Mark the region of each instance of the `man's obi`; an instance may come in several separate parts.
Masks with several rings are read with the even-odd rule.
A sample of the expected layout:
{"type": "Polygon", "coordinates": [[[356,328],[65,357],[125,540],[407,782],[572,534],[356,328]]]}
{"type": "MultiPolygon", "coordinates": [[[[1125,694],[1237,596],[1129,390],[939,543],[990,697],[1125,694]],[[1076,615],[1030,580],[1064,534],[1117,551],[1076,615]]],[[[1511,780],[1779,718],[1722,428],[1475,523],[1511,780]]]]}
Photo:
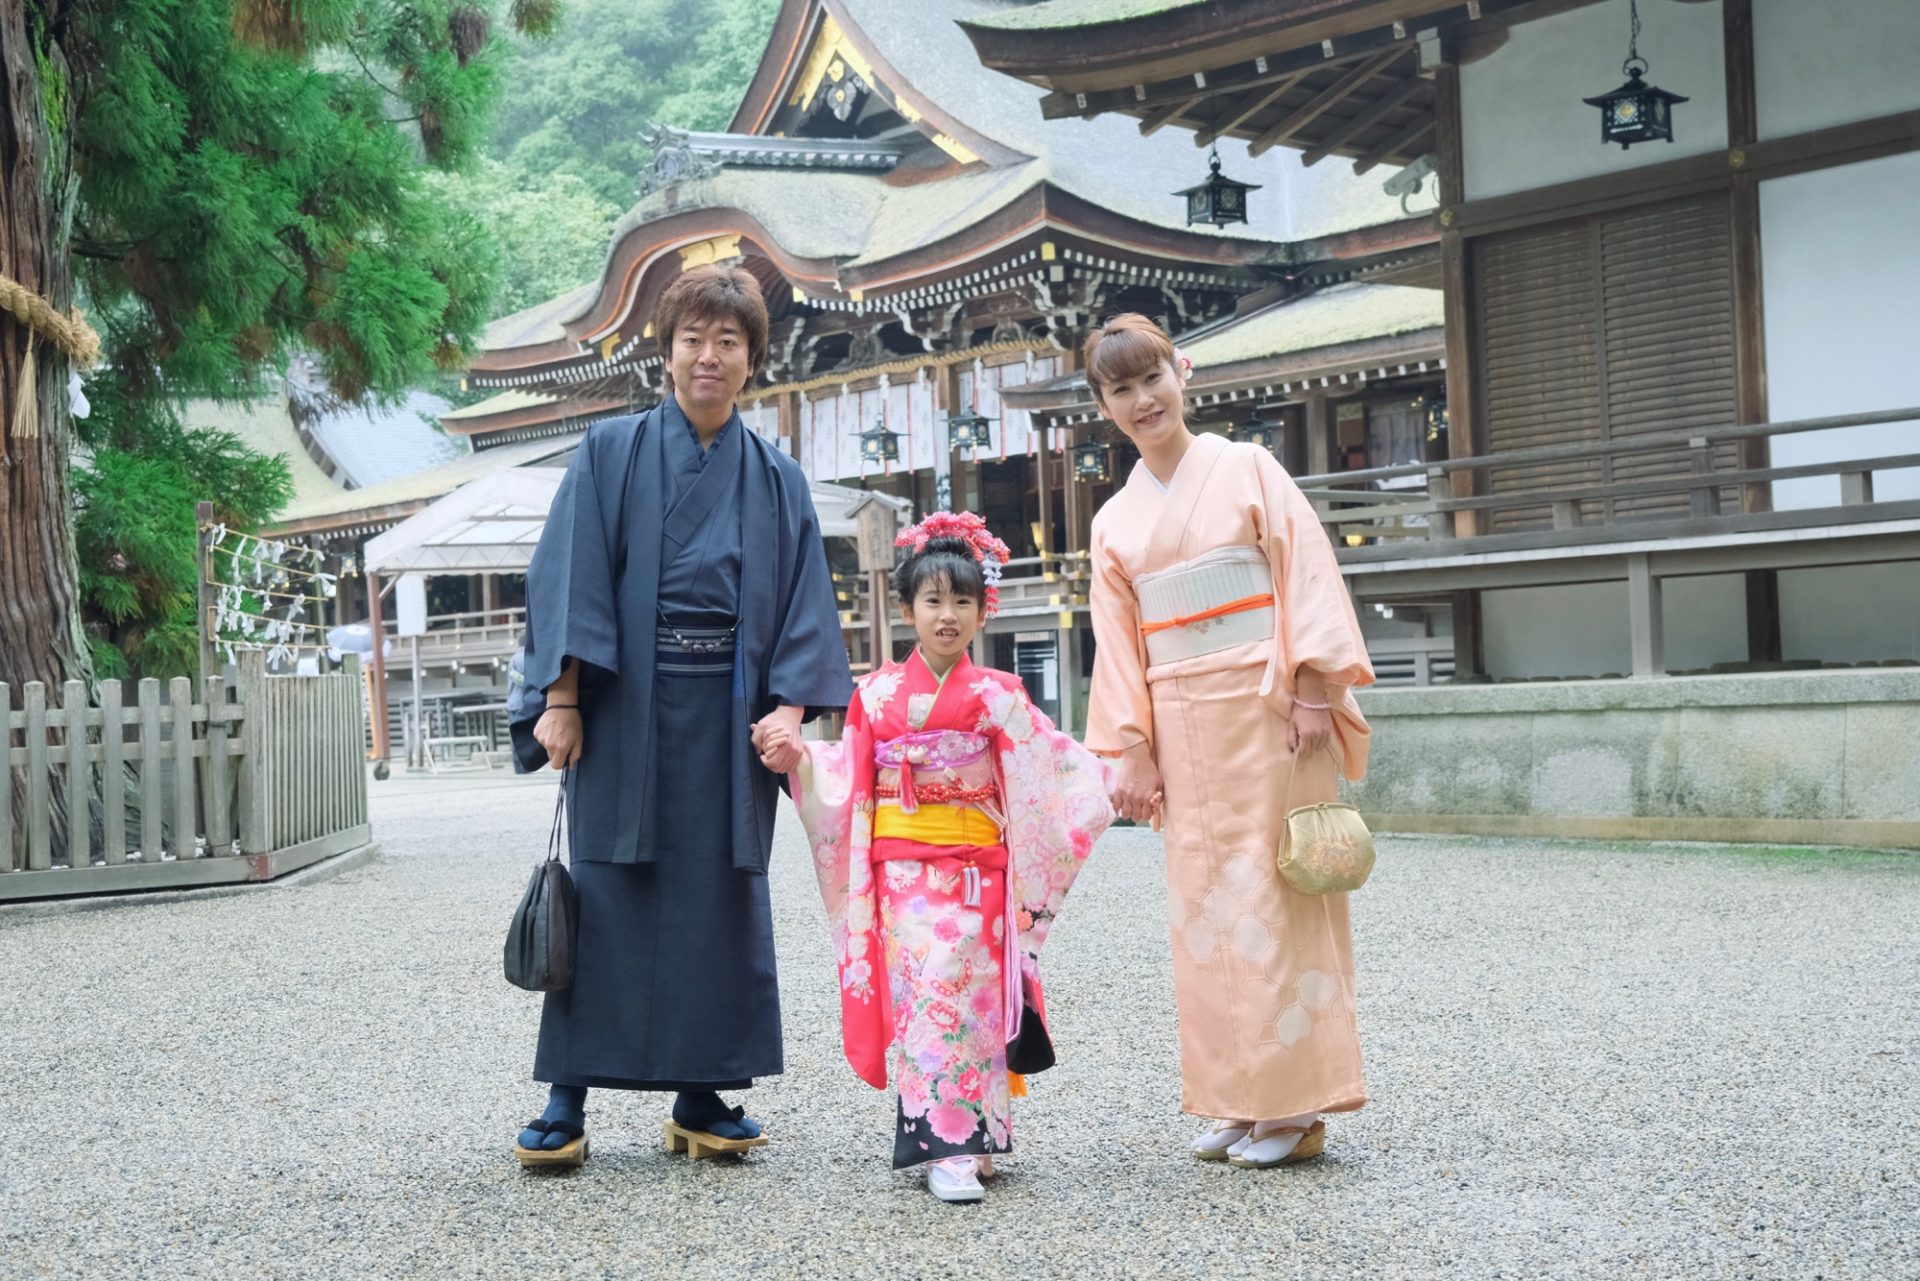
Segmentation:
{"type": "Polygon", "coordinates": [[[1222,548],[1178,564],[1136,577],[1134,583],[1140,622],[1150,665],[1161,665],[1273,638],[1275,629],[1273,574],[1265,554],[1257,547],[1238,545],[1222,548]]]}
{"type": "Polygon", "coordinates": [[[961,731],[932,731],[909,734],[875,744],[875,839],[903,839],[936,846],[991,846],[1001,842],[999,799],[989,741],[985,736],[961,731]]]}

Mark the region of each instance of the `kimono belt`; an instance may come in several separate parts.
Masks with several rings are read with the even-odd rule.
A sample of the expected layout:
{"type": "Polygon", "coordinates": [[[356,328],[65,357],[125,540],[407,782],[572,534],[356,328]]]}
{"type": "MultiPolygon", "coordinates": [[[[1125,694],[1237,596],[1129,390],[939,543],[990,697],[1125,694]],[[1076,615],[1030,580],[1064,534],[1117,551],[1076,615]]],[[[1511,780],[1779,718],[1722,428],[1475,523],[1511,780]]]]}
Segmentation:
{"type": "Polygon", "coordinates": [[[988,815],[970,806],[925,804],[910,813],[896,804],[883,804],[876,807],[873,830],[875,861],[882,861],[880,842],[913,843],[918,846],[933,847],[929,853],[885,854],[885,858],[935,858],[949,856],[939,852],[941,847],[999,847],[1002,837],[1001,828],[988,815]]]}
{"type": "Polygon", "coordinates": [[[1139,605],[1140,627],[1152,665],[1174,662],[1238,646],[1270,640],[1274,636],[1275,618],[1272,571],[1264,553],[1257,547],[1238,545],[1222,548],[1199,557],[1135,578],[1134,585],[1139,605]]]}
{"type": "Polygon", "coordinates": [[[906,861],[932,861],[951,858],[962,862],[962,906],[980,906],[980,868],[1006,869],[1008,857],[998,825],[977,810],[931,806],[909,815],[892,806],[880,806],[875,815],[875,835],[870,854],[871,862],[906,861]],[[949,817],[926,820],[943,812],[949,817]]]}

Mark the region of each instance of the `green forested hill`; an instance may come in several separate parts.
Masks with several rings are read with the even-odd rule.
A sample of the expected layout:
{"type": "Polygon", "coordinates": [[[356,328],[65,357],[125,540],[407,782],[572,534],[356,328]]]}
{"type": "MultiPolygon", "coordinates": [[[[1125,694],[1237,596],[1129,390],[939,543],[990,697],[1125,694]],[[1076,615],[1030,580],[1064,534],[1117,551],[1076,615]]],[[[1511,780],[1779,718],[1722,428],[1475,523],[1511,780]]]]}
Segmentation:
{"type": "Polygon", "coordinates": [[[493,313],[503,315],[551,297],[592,278],[600,268],[614,222],[632,202],[639,173],[651,155],[636,133],[648,120],[707,131],[725,128],[759,60],[780,0],[565,0],[560,30],[542,41],[507,35],[497,53],[503,86],[493,146],[472,171],[440,180],[489,227],[500,249],[505,270],[493,313]]]}

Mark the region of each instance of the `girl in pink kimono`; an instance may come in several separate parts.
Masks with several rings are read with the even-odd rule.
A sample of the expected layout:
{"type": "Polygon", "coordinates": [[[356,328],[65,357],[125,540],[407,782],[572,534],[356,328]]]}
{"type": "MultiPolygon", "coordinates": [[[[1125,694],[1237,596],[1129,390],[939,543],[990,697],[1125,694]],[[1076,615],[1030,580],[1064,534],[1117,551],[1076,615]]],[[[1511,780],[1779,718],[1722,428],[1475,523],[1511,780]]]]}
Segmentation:
{"type": "Polygon", "coordinates": [[[978,1176],[992,1174],[992,1155],[1012,1151],[1011,1098],[1024,1090],[1016,1072],[1039,1071],[1053,1062],[1037,962],[1049,930],[1093,842],[1111,821],[1107,768],[1033,707],[1019,678],[971,663],[967,649],[998,601],[994,581],[1008,552],[974,514],[938,513],[900,537],[912,553],[894,574],[903,614],[919,637],[915,652],[860,679],[840,743],[809,742],[790,787],[809,836],[837,952],[844,1050],[854,1072],[876,1088],[886,1088],[889,1048],[898,1100],[892,1160],[896,1169],[928,1163],[928,1189],[944,1201],[977,1201],[984,1195],[978,1176]]]}
{"type": "Polygon", "coordinates": [[[1276,852],[1288,808],[1335,799],[1339,769],[1356,779],[1364,773],[1369,730],[1349,691],[1373,680],[1361,634],[1328,538],[1309,503],[1267,449],[1189,431],[1184,420],[1184,364],[1165,332],[1145,317],[1125,314],[1093,333],[1085,348],[1086,378],[1102,410],[1142,453],[1126,485],[1097,514],[1093,523],[1091,608],[1097,647],[1086,742],[1092,750],[1121,758],[1114,801],[1122,814],[1140,821],[1163,816],[1185,1111],[1214,1120],[1191,1144],[1194,1157],[1260,1169],[1318,1156],[1326,1142],[1323,1114],[1358,1110],[1366,1101],[1354,1007],[1354,976],[1346,895],[1297,894],[1277,873],[1276,852]]]}

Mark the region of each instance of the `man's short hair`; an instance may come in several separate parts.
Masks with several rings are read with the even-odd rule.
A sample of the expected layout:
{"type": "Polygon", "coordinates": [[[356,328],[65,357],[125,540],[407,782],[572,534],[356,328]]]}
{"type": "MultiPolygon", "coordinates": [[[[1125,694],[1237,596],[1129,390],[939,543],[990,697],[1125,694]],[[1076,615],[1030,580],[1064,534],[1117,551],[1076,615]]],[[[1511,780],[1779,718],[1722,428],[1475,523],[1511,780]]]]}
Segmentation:
{"type": "Polygon", "coordinates": [[[663,360],[667,391],[672,392],[671,353],[677,331],[689,324],[705,324],[717,320],[731,320],[739,326],[747,344],[749,356],[749,379],[763,367],[769,350],[769,318],[762,291],[755,277],[742,267],[712,264],[687,270],[665,290],[655,308],[653,323],[655,338],[663,360]]]}

